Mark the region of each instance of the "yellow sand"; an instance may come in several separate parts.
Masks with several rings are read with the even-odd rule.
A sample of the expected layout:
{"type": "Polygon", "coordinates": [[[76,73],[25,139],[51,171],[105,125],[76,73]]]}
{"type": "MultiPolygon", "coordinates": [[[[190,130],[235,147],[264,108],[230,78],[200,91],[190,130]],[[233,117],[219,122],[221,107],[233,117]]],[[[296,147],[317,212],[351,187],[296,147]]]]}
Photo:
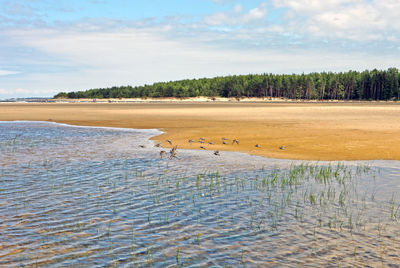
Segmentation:
{"type": "Polygon", "coordinates": [[[167,133],[153,139],[161,142],[163,147],[171,147],[165,140],[169,139],[180,148],[198,149],[203,146],[210,150],[242,151],[252,154],[276,158],[319,160],[349,160],[382,159],[400,160],[400,105],[395,103],[259,103],[187,102],[177,103],[171,103],[101,104],[97,103],[75,104],[50,103],[46,104],[0,104],[0,120],[29,120],[52,121],[77,125],[119,127],[130,128],[161,129],[167,133]],[[223,145],[221,141],[222,136],[228,138],[227,145],[223,145]],[[206,139],[206,144],[197,143],[201,137],[206,139]],[[231,145],[234,138],[240,141],[239,145],[231,145]],[[197,141],[192,144],[188,143],[189,138],[197,141]],[[214,142],[214,145],[207,145],[208,141],[214,142]],[[256,143],[261,148],[255,148],[256,143]],[[279,148],[285,146],[284,150],[279,148]]]}

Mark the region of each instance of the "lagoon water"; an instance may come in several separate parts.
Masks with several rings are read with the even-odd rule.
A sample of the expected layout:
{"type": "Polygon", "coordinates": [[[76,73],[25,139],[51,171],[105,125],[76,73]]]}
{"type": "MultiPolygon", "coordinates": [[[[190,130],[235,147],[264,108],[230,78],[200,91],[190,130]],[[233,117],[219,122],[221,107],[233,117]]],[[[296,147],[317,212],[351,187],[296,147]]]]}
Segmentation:
{"type": "Polygon", "coordinates": [[[233,267],[244,265],[249,267],[272,266],[387,266],[400,267],[400,161],[310,162],[272,159],[222,151],[220,156],[215,156],[212,151],[178,150],[178,158],[159,158],[160,151],[149,138],[162,133],[157,130],[140,130],[80,127],[44,122],[0,122],[0,266],[88,266],[92,267],[171,266],[226,266],[233,267]]]}

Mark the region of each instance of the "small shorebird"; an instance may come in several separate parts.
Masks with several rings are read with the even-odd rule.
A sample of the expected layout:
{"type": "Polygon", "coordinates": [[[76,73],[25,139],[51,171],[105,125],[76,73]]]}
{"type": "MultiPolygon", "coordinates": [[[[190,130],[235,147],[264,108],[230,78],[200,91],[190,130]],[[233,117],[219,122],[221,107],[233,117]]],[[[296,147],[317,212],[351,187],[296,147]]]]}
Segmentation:
{"type": "Polygon", "coordinates": [[[163,155],[167,152],[163,150],[161,151],[160,152],[160,158],[163,158],[163,155]]]}
{"type": "Polygon", "coordinates": [[[279,149],[284,150],[285,150],[286,147],[284,146],[280,146],[279,149]]]}
{"type": "Polygon", "coordinates": [[[171,140],[167,139],[166,141],[171,145],[172,145],[172,144],[171,140]]]}
{"type": "Polygon", "coordinates": [[[258,144],[256,144],[255,147],[260,148],[262,147],[258,144]]]}
{"type": "Polygon", "coordinates": [[[196,142],[194,140],[190,139],[189,138],[188,143],[192,144],[190,143],[196,142]]]}
{"type": "Polygon", "coordinates": [[[140,148],[145,148],[145,146],[143,145],[139,145],[140,148]]]}
{"type": "Polygon", "coordinates": [[[215,152],[214,150],[214,155],[219,156],[220,156],[220,154],[218,150],[216,150],[215,152]]]}
{"type": "Polygon", "coordinates": [[[206,148],[204,146],[200,146],[200,148],[205,150],[206,148]]]}
{"type": "Polygon", "coordinates": [[[170,151],[170,158],[176,157],[177,153],[177,151],[176,151],[178,146],[176,144],[170,151]]]}
{"type": "Polygon", "coordinates": [[[233,139],[232,144],[232,145],[236,143],[238,146],[239,144],[239,140],[237,139],[233,139]]]}
{"type": "Polygon", "coordinates": [[[178,146],[176,145],[170,150],[170,154],[172,154],[176,152],[178,146]]]}
{"type": "Polygon", "coordinates": [[[162,144],[158,143],[153,146],[157,147],[160,147],[161,145],[162,144]]]}
{"type": "Polygon", "coordinates": [[[212,142],[208,142],[209,145],[214,145],[214,143],[212,142]]]}
{"type": "Polygon", "coordinates": [[[225,140],[222,140],[222,144],[226,145],[227,144],[225,140]]]}

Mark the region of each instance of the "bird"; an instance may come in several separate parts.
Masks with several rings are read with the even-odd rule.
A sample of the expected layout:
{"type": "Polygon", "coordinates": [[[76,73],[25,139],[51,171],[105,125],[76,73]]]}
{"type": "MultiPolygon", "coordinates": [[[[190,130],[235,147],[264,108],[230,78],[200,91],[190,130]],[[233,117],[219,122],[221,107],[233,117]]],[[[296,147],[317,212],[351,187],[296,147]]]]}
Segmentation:
{"type": "Polygon", "coordinates": [[[214,145],[214,143],[212,142],[208,142],[209,145],[214,145]]]}
{"type": "Polygon", "coordinates": [[[204,140],[199,140],[199,143],[204,143],[204,140]]]}
{"type": "Polygon", "coordinates": [[[201,149],[207,149],[203,146],[200,146],[201,149]]]}
{"type": "Polygon", "coordinates": [[[262,147],[258,144],[256,144],[255,147],[260,148],[262,147]]]}
{"type": "Polygon", "coordinates": [[[204,141],[206,139],[202,138],[199,138],[199,141],[204,141]]]}
{"type": "Polygon", "coordinates": [[[237,139],[233,139],[232,144],[233,145],[235,143],[239,145],[239,140],[237,139]]]}
{"type": "Polygon", "coordinates": [[[176,157],[177,152],[176,151],[178,146],[176,144],[170,151],[170,158],[176,157]]]}
{"type": "Polygon", "coordinates": [[[225,145],[227,144],[225,140],[222,140],[222,144],[226,144],[225,145]]]}
{"type": "Polygon", "coordinates": [[[284,150],[285,150],[286,147],[284,146],[280,146],[279,149],[284,150]]]}
{"type": "Polygon", "coordinates": [[[220,154],[218,150],[216,150],[215,152],[214,150],[214,155],[220,156],[220,154]]]}
{"type": "Polygon", "coordinates": [[[171,140],[167,139],[166,141],[171,145],[172,145],[172,144],[171,140]]]}
{"type": "Polygon", "coordinates": [[[176,152],[178,146],[176,144],[170,151],[171,155],[172,154],[176,152]]]}
{"type": "Polygon", "coordinates": [[[160,152],[160,158],[163,158],[163,155],[167,152],[163,150],[161,151],[160,152]]]}
{"type": "Polygon", "coordinates": [[[189,138],[188,143],[191,143],[196,142],[194,140],[190,139],[189,138]]]}
{"type": "Polygon", "coordinates": [[[145,146],[143,145],[139,145],[140,148],[145,148],[145,146]]]}
{"type": "Polygon", "coordinates": [[[157,147],[160,147],[161,145],[162,144],[158,143],[153,146],[157,147]]]}

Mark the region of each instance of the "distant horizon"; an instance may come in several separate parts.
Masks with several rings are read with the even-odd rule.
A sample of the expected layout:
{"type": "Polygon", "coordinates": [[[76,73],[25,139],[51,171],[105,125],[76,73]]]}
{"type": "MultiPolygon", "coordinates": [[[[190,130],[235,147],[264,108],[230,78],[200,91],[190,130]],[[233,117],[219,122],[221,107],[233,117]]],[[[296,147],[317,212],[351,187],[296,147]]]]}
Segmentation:
{"type": "Polygon", "coordinates": [[[46,1],[0,0],[0,99],[36,96],[53,96],[59,92],[74,91],[122,85],[137,86],[165,81],[208,78],[220,76],[268,73],[281,74],[320,72],[338,72],[396,68],[400,68],[400,1],[354,0],[317,1],[312,0],[194,0],[189,3],[185,0],[155,1],[92,0],[46,1]]]}

